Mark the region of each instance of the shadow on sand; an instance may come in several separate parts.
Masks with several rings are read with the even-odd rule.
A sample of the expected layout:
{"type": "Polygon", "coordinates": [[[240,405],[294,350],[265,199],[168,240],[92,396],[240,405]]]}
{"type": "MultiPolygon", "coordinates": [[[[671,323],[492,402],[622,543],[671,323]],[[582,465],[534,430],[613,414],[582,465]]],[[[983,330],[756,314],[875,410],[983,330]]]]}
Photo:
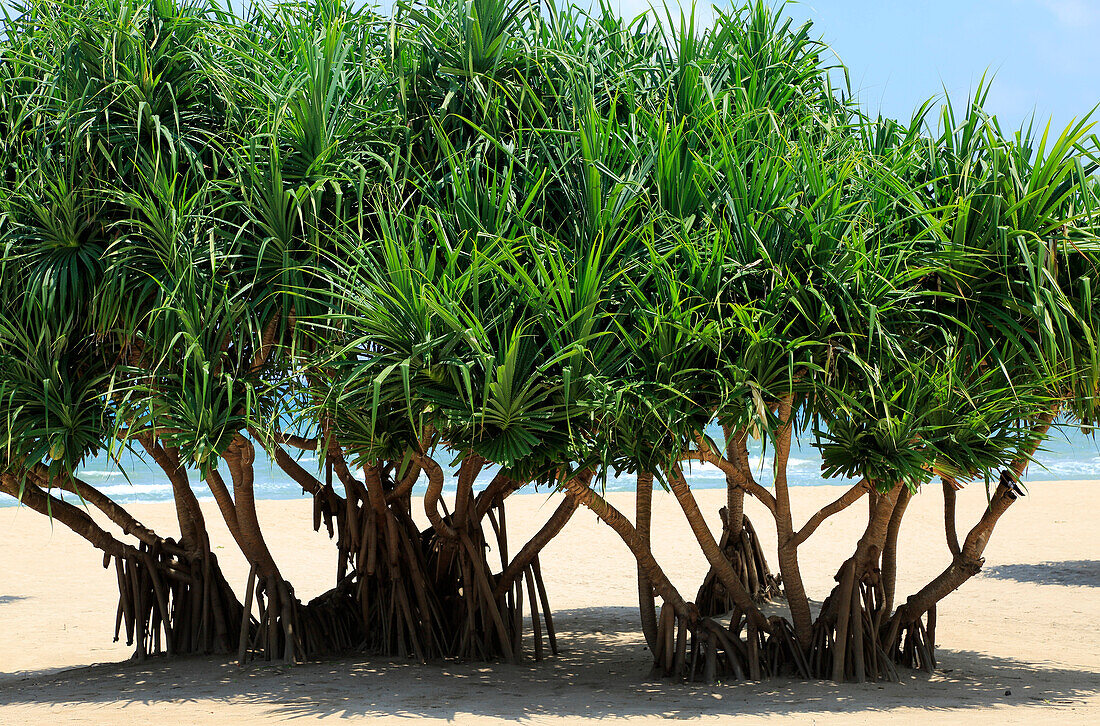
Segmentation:
{"type": "Polygon", "coordinates": [[[991,578],[1012,580],[1017,582],[1050,585],[1100,587],[1100,560],[1072,560],[1071,561],[1049,562],[1034,564],[1008,564],[988,567],[981,572],[982,576],[991,578]]]}
{"type": "Polygon", "coordinates": [[[416,663],[406,660],[358,657],[293,666],[252,665],[244,669],[210,658],[161,659],[94,666],[58,673],[23,673],[0,682],[0,704],[54,704],[231,702],[257,705],[269,718],[320,717],[422,717],[458,719],[467,714],[504,718],[651,716],[677,719],[730,714],[771,715],[830,711],[869,714],[907,706],[935,710],[991,706],[1081,706],[1083,699],[1100,694],[1100,672],[1042,666],[978,653],[942,649],[939,670],[934,676],[908,672],[898,684],[845,684],[776,680],[707,686],[647,680],[649,655],[635,632],[633,608],[592,608],[555,613],[563,653],[540,664],[416,663]],[[910,686],[927,681],[918,696],[910,686]]]}

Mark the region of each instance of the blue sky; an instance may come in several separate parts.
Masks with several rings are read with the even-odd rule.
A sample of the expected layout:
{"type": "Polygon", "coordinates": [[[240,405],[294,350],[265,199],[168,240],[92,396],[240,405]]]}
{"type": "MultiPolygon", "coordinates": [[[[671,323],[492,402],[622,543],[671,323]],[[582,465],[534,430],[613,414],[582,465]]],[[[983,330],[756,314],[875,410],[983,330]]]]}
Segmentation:
{"type": "MultiPolygon", "coordinates": [[[[1100,0],[921,0],[912,3],[893,0],[807,0],[785,5],[786,12],[798,20],[813,20],[816,34],[824,39],[849,68],[853,89],[866,109],[906,118],[922,100],[942,92],[944,87],[962,101],[987,70],[995,76],[987,107],[1012,128],[1023,122],[1033,111],[1042,122],[1051,117],[1061,127],[1092,109],[1100,100],[1100,0]]],[[[648,7],[648,0],[617,0],[623,13],[629,14],[648,7]]]]}

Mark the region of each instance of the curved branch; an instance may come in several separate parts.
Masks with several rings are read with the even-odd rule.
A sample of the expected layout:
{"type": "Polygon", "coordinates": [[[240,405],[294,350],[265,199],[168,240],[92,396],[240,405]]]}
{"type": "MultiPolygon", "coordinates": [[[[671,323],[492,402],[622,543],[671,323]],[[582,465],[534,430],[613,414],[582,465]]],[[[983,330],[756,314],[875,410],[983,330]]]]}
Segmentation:
{"type": "Polygon", "coordinates": [[[212,466],[204,477],[222,515],[224,521],[238,547],[244,552],[245,548],[241,533],[235,505],[223,478],[217,468],[212,466]]]}
{"type": "Polygon", "coordinates": [[[281,312],[277,307],[264,329],[261,335],[261,339],[252,362],[252,371],[256,372],[269,361],[275,343],[275,339],[281,318],[281,312]]]}
{"type": "MultiPolygon", "coordinates": [[[[364,485],[367,492],[368,502],[377,514],[382,514],[386,509],[386,498],[378,466],[370,465],[363,469],[365,483],[364,485]]],[[[346,464],[343,463],[342,455],[338,460],[342,466],[346,469],[346,464]]]]}
{"type": "Polygon", "coordinates": [[[793,406],[795,396],[788,394],[780,399],[777,411],[781,424],[775,436],[774,463],[775,478],[774,485],[777,505],[774,511],[778,541],[778,561],[792,621],[799,644],[804,648],[809,647],[812,634],[812,615],[801,574],[790,503],[790,493],[787,480],[787,466],[792,445],[795,412],[793,406]]]}
{"type": "Polygon", "coordinates": [[[657,592],[664,600],[679,615],[693,621],[698,618],[698,612],[696,608],[685,601],[665,574],[653,556],[649,547],[645,546],[635,527],[628,521],[626,517],[589,486],[593,474],[586,472],[567,479],[564,484],[564,488],[614,530],[629,548],[657,592]]]}
{"type": "Polygon", "coordinates": [[[94,521],[88,513],[73,505],[49,494],[28,478],[23,481],[22,491],[16,476],[5,474],[0,477],[0,490],[8,494],[35,511],[61,523],[105,553],[116,558],[140,558],[141,554],[137,549],[116,539],[94,521]]]}
{"type": "Polygon", "coordinates": [[[743,428],[734,432],[725,426],[724,431],[727,437],[727,457],[748,477],[752,479],[747,442],[749,433],[747,428],[743,428]]]}
{"type": "Polygon", "coordinates": [[[414,458],[426,474],[429,481],[424,497],[424,504],[425,512],[434,529],[442,536],[452,539],[458,539],[458,534],[444,519],[439,513],[439,505],[444,484],[444,477],[441,467],[430,457],[424,454],[414,454],[414,458]]]}
{"type": "Polygon", "coordinates": [[[387,493],[385,497],[386,504],[390,504],[399,501],[409,495],[413,489],[421,473],[422,469],[419,464],[415,462],[410,462],[409,470],[403,478],[396,485],[393,490],[387,493]]]}
{"type": "Polygon", "coordinates": [[[44,464],[37,464],[32,473],[37,482],[35,486],[47,485],[42,491],[47,497],[51,487],[74,494],[98,509],[104,514],[127,535],[131,535],[149,546],[159,545],[175,555],[183,555],[183,550],[168,544],[153,531],[141,523],[122,507],[98,490],[70,474],[63,477],[56,477],[51,480],[47,479],[46,468],[44,464]]]}
{"type": "MultiPolygon", "coordinates": [[[[318,447],[318,438],[307,438],[291,434],[287,434],[280,431],[275,431],[272,435],[272,440],[279,445],[290,446],[301,450],[317,452],[318,447]]],[[[252,436],[256,436],[254,431],[252,436]]]]}
{"type": "Polygon", "coordinates": [[[869,500],[869,518],[864,533],[857,542],[856,550],[854,557],[861,569],[876,559],[877,555],[881,553],[886,541],[890,523],[898,500],[907,487],[903,482],[897,482],[886,494],[877,494],[869,500]]]}
{"type": "Polygon", "coordinates": [[[462,528],[469,519],[470,511],[475,502],[472,490],[474,481],[488,461],[476,453],[469,453],[463,458],[458,470],[454,519],[456,526],[462,528]]]}
{"type": "Polygon", "coordinates": [[[815,513],[795,535],[793,541],[795,546],[801,545],[811,536],[825,519],[849,507],[865,495],[869,490],[868,481],[864,479],[854,485],[838,498],[815,513]]]}
{"type": "Polygon", "coordinates": [[[907,487],[903,485],[896,502],[889,522],[881,555],[881,581],[883,585],[884,604],[880,613],[884,614],[889,613],[893,608],[896,586],[897,558],[897,543],[904,515],[912,496],[912,491],[907,487]]]}
{"type": "Polygon", "coordinates": [[[278,567],[263,537],[256,510],[254,491],[254,471],[255,449],[252,443],[243,435],[237,434],[223,456],[229,468],[233,484],[233,500],[241,539],[240,543],[247,559],[258,566],[258,572],[266,576],[272,576],[281,579],[278,567]]]}
{"type": "MultiPolygon", "coordinates": [[[[360,480],[352,474],[345,458],[343,452],[335,438],[330,431],[328,438],[328,456],[334,470],[350,496],[353,492],[365,501],[370,502],[374,507],[378,504],[373,497],[378,492],[373,492],[366,482],[360,480]]],[[[380,482],[374,481],[369,483],[378,484],[380,489],[380,482]]],[[[376,479],[378,472],[374,472],[376,479]]]]}
{"type": "Polygon", "coordinates": [[[681,506],[707,560],[734,603],[744,612],[754,626],[765,632],[772,632],[772,627],[759,609],[733,569],[729,560],[722,551],[706,523],[695,499],[683,476],[682,468],[676,463],[669,473],[668,481],[673,492],[681,506]]]}
{"type": "Polygon", "coordinates": [[[941,477],[944,499],[944,512],[945,534],[949,550],[953,557],[959,556],[961,552],[957,531],[956,502],[956,495],[957,487],[954,482],[946,477],[941,477]]]}
{"type": "MultiPolygon", "coordinates": [[[[315,496],[325,493],[326,487],[314,476],[310,473],[282,447],[276,444],[270,447],[272,458],[282,471],[297,483],[305,493],[315,496]]],[[[339,498],[335,492],[331,493],[339,498]]]]}
{"type": "Polygon", "coordinates": [[[498,472],[486,488],[475,497],[475,510],[477,518],[480,521],[495,503],[503,500],[526,485],[507,476],[502,472],[498,472]]]}
{"type": "MultiPolygon", "coordinates": [[[[640,617],[644,637],[651,652],[656,652],[658,637],[658,622],[654,602],[654,588],[640,565],[637,567],[640,617]]],[[[636,479],[636,526],[642,545],[650,549],[652,511],[653,477],[652,472],[638,472],[636,479]]]]}
{"type": "MultiPolygon", "coordinates": [[[[969,532],[960,549],[946,569],[898,608],[891,618],[890,643],[901,623],[910,622],[923,615],[944,598],[981,570],[984,563],[982,556],[998,521],[1022,493],[1018,482],[1043,438],[1060,410],[1060,405],[1054,405],[1040,417],[1032,428],[1033,440],[1027,449],[1002,472],[998,486],[981,518],[969,532]]],[[[952,526],[954,523],[954,497],[951,496],[952,526]]],[[[945,481],[945,495],[948,488],[945,481]]]]}
{"type": "Polygon", "coordinates": [[[198,501],[191,488],[188,476],[180,461],[178,449],[163,446],[151,436],[142,436],[137,439],[158,465],[164,471],[172,486],[173,496],[176,506],[182,541],[187,547],[198,548],[207,547],[206,541],[207,537],[205,522],[198,501]]]}
{"type": "Polygon", "coordinates": [[[714,451],[705,439],[697,437],[698,450],[685,452],[680,456],[681,460],[696,460],[712,464],[718,467],[728,478],[733,479],[736,484],[763,503],[774,515],[777,509],[777,503],[775,497],[753,479],[749,477],[737,466],[714,451]]]}
{"type": "Polygon", "coordinates": [[[995,526],[1001,517],[1017,498],[1014,488],[1015,484],[1007,471],[1002,474],[1000,483],[988,507],[979,521],[968,534],[959,554],[954,556],[947,568],[899,607],[892,618],[894,630],[898,624],[915,620],[981,570],[984,563],[982,555],[995,526]]]}
{"type": "MultiPolygon", "coordinates": [[[[726,511],[724,518],[724,536],[731,538],[739,538],[744,526],[744,503],[745,491],[734,478],[726,475],[727,494],[726,511]]],[[[723,430],[726,440],[726,458],[732,462],[747,476],[751,478],[749,468],[746,442],[747,438],[747,433],[745,429],[734,431],[729,425],[723,425],[723,430]]]]}
{"type": "MultiPolygon", "coordinates": [[[[302,487],[303,491],[314,497],[324,497],[327,501],[331,511],[338,511],[345,506],[345,499],[338,494],[330,487],[323,484],[303,467],[299,462],[280,446],[276,445],[271,447],[273,459],[280,469],[302,487]]],[[[252,436],[256,436],[255,431],[252,436]]]]}

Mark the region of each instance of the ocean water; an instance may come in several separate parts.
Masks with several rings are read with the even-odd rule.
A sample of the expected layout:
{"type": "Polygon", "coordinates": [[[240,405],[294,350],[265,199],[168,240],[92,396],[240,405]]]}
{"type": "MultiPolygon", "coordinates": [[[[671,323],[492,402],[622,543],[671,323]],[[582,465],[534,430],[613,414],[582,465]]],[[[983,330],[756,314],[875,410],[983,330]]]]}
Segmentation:
{"type": "MultiPolygon", "coordinates": [[[[143,455],[127,452],[116,462],[103,455],[87,461],[78,470],[79,477],[120,503],[168,501],[172,499],[171,488],[162,471],[143,455]]],[[[1027,478],[1035,481],[1048,480],[1100,479],[1100,439],[1084,435],[1079,430],[1067,428],[1054,434],[1027,474],[1027,478]]],[[[300,487],[267,458],[258,448],[255,469],[255,494],[258,499],[296,499],[305,496],[300,487]]],[[[843,480],[822,478],[820,469],[821,461],[817,451],[808,441],[801,441],[793,449],[788,465],[788,480],[793,486],[813,486],[827,484],[843,484],[843,480]]],[[[684,469],[692,488],[725,488],[724,474],[712,465],[695,462],[684,469]]],[[[756,480],[766,487],[773,482],[772,457],[757,444],[749,448],[756,480]]],[[[608,476],[606,491],[632,491],[635,486],[634,475],[619,477],[608,476]]],[[[322,479],[317,456],[311,452],[298,452],[301,465],[322,479]]],[[[191,474],[192,485],[199,499],[211,499],[210,493],[196,473],[191,474]]],[[[474,483],[478,491],[488,484],[495,474],[494,468],[486,468],[474,483]]],[[[453,468],[441,460],[448,475],[445,491],[454,491],[453,468]]],[[[16,505],[16,500],[0,495],[0,507],[16,505]]],[[[422,494],[427,482],[422,478],[414,492],[422,494]]],[[[712,432],[716,440],[721,440],[720,434],[712,432]]]]}

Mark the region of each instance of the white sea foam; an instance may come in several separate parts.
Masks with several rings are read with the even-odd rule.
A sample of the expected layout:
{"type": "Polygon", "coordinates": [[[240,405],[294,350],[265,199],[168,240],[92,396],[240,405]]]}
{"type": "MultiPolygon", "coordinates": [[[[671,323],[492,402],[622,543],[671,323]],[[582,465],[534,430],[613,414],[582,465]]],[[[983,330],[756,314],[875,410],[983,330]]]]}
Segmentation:
{"type": "Polygon", "coordinates": [[[125,479],[125,474],[121,471],[116,469],[114,470],[77,470],[77,477],[86,481],[109,481],[113,479],[125,479]]]}
{"type": "Polygon", "coordinates": [[[170,496],[172,490],[170,484],[153,484],[137,483],[133,484],[123,483],[118,484],[111,484],[106,486],[98,487],[99,491],[108,496],[147,495],[155,495],[170,496]]]}
{"type": "MultiPolygon", "coordinates": [[[[1044,473],[1067,478],[1074,476],[1088,477],[1100,475],[1100,456],[1089,459],[1053,462],[1040,466],[1033,467],[1032,478],[1041,478],[1040,475],[1044,473]]],[[[1043,464],[1041,457],[1039,463],[1043,464]]]]}

